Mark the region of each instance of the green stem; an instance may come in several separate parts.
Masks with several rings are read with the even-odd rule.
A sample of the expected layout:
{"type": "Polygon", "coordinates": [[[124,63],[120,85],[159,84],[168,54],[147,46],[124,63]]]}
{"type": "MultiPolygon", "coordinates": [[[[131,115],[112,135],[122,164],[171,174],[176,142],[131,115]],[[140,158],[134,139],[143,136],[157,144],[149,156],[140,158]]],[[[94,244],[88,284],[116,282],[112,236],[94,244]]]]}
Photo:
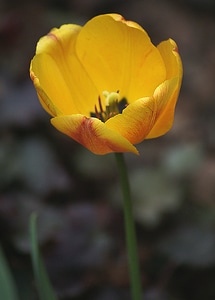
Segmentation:
{"type": "Polygon", "coordinates": [[[116,158],[119,172],[122,190],[124,201],[124,215],[125,223],[126,241],[127,245],[128,257],[130,276],[131,283],[132,299],[134,300],[138,300],[142,299],[142,293],[140,273],[140,269],[137,251],[137,244],[135,228],[131,199],[130,187],[129,183],[127,170],[125,161],[124,157],[122,153],[115,153],[116,158]]]}

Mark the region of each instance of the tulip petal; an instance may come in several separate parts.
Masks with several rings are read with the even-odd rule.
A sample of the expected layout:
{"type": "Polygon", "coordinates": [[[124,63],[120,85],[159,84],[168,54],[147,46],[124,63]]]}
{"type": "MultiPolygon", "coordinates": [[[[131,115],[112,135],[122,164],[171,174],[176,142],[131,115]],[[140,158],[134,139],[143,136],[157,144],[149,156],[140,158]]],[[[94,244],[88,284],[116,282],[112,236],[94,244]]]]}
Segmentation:
{"type": "Polygon", "coordinates": [[[75,44],[77,36],[81,28],[80,26],[72,25],[63,25],[62,27],[53,30],[46,36],[40,39],[37,46],[37,52],[31,63],[31,72],[35,77],[39,78],[39,84],[41,89],[43,89],[48,98],[51,99],[55,106],[64,114],[70,114],[81,113],[90,116],[90,111],[94,110],[94,106],[98,98],[99,94],[92,81],[89,77],[76,55],[75,44]]]}
{"type": "Polygon", "coordinates": [[[156,118],[154,126],[146,138],[155,138],[160,136],[164,134],[169,131],[172,126],[174,118],[174,114],[175,108],[179,93],[181,84],[183,71],[182,68],[182,63],[178,52],[176,43],[171,39],[163,42],[158,45],[158,48],[161,54],[165,64],[167,72],[167,79],[169,79],[159,86],[156,89],[153,96],[156,102],[157,107],[156,118]]]}
{"type": "Polygon", "coordinates": [[[41,38],[37,44],[36,50],[36,54],[46,53],[58,59],[58,55],[59,53],[61,58],[62,49],[60,45],[66,48],[73,48],[73,44],[77,35],[80,31],[82,27],[80,25],[72,24],[66,24],[61,26],[59,27],[61,28],[54,28],[46,35],[41,38]]]}
{"type": "Polygon", "coordinates": [[[147,136],[154,124],[155,119],[156,107],[153,97],[145,97],[147,98],[142,98],[128,105],[122,112],[122,114],[119,114],[107,120],[105,124],[109,128],[117,132],[123,136],[133,144],[139,143],[147,136]]]}
{"type": "Polygon", "coordinates": [[[151,138],[155,138],[160,136],[164,134],[169,131],[173,124],[175,107],[178,96],[178,78],[174,78],[166,81],[159,86],[155,91],[153,96],[156,106],[156,113],[154,126],[147,136],[147,139],[151,138]]]}
{"type": "Polygon", "coordinates": [[[183,71],[182,68],[182,63],[180,57],[178,53],[178,49],[176,43],[171,39],[166,40],[168,41],[164,41],[160,43],[157,47],[162,57],[165,64],[166,72],[166,79],[177,77],[179,78],[179,89],[180,87],[182,76],[183,71]]]}
{"type": "Polygon", "coordinates": [[[60,131],[69,136],[81,144],[92,152],[96,154],[105,154],[113,152],[132,152],[138,154],[137,150],[131,143],[118,133],[111,130],[107,128],[105,124],[98,119],[94,118],[88,118],[85,116],[78,114],[73,115],[66,115],[53,118],[51,120],[52,125],[60,131]]]}
{"type": "Polygon", "coordinates": [[[151,96],[158,85],[166,79],[166,74],[165,65],[160,53],[156,47],[151,42],[146,32],[134,22],[122,21],[122,17],[118,15],[100,15],[89,21],[81,30],[77,38],[76,46],[77,54],[87,72],[101,94],[105,90],[112,92],[119,90],[121,97],[126,97],[130,104],[140,98],[151,96]]]}
{"type": "Polygon", "coordinates": [[[32,70],[30,70],[30,76],[32,80],[34,85],[37,92],[38,97],[42,106],[50,115],[55,116],[61,113],[57,107],[54,104],[51,100],[47,95],[43,89],[41,88],[39,80],[34,74],[32,70]]]}

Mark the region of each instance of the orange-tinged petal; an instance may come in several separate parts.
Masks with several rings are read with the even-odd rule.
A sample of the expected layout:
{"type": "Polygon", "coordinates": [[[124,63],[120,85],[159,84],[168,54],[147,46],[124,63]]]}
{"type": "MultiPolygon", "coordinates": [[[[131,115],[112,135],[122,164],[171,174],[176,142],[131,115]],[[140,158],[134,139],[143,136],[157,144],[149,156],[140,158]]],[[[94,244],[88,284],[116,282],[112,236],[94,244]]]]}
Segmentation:
{"type": "Polygon", "coordinates": [[[169,131],[173,124],[175,107],[178,96],[178,78],[175,78],[168,80],[161,84],[155,91],[153,96],[156,107],[155,123],[152,129],[149,133],[146,138],[155,138],[160,136],[164,134],[169,131]]]}
{"type": "Polygon", "coordinates": [[[58,54],[61,58],[63,48],[71,48],[75,47],[73,46],[75,39],[77,35],[80,31],[82,27],[82,26],[74,24],[67,24],[60,26],[60,28],[54,28],[46,35],[41,38],[40,39],[37,45],[36,50],[36,54],[46,53],[50,55],[55,59],[59,59],[58,54]]]}
{"type": "Polygon", "coordinates": [[[126,97],[129,103],[143,97],[151,96],[158,85],[166,79],[166,74],[165,65],[160,53],[156,47],[151,42],[146,32],[139,26],[132,22],[123,21],[121,16],[115,15],[100,15],[91,20],[84,26],[78,35],[76,45],[77,55],[101,94],[105,90],[112,92],[119,90],[122,97],[126,97]]]}
{"type": "Polygon", "coordinates": [[[106,14],[110,16],[117,21],[123,22],[124,23],[128,26],[133,27],[145,32],[145,30],[137,23],[133,21],[127,20],[121,15],[119,14],[113,13],[109,13],[111,14],[106,14]]]}
{"type": "Polygon", "coordinates": [[[80,26],[70,25],[65,25],[57,29],[52,30],[47,36],[40,39],[37,46],[36,56],[33,59],[31,63],[31,73],[38,78],[40,87],[56,107],[64,114],[82,113],[89,116],[90,113],[94,108],[95,103],[98,98],[98,92],[76,55],[75,44],[77,36],[81,28],[80,26]]]}
{"type": "Polygon", "coordinates": [[[147,136],[154,124],[155,118],[155,114],[156,104],[153,97],[147,97],[138,100],[128,105],[122,112],[122,114],[119,114],[107,120],[105,124],[109,128],[117,132],[123,136],[133,144],[139,143],[147,136]]]}
{"type": "Polygon", "coordinates": [[[69,136],[81,144],[92,152],[96,154],[105,154],[113,152],[132,152],[138,154],[137,150],[131,143],[118,133],[106,127],[105,123],[101,122],[99,119],[93,118],[88,118],[80,114],[76,114],[74,115],[69,115],[56,117],[51,119],[51,124],[55,127],[60,131],[69,136]]]}

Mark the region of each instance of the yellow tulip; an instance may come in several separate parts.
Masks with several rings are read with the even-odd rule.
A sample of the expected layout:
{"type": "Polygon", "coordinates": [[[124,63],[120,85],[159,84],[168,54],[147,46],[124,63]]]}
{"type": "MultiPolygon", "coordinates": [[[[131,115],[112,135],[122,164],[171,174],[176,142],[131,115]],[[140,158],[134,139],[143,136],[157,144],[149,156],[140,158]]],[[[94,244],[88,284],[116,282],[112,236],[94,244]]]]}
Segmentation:
{"type": "Polygon", "coordinates": [[[172,126],[175,108],[182,80],[182,65],[176,43],[171,39],[161,42],[157,47],[153,45],[149,37],[143,28],[135,22],[127,21],[121,16],[117,14],[105,14],[93,18],[83,26],[72,24],[62,25],[59,29],[55,28],[47,35],[41,38],[37,44],[36,53],[31,62],[30,75],[35,87],[40,101],[44,109],[53,117],[51,121],[52,125],[96,154],[104,154],[112,152],[132,152],[137,154],[138,151],[134,145],[148,138],[156,138],[166,133],[172,126]]]}

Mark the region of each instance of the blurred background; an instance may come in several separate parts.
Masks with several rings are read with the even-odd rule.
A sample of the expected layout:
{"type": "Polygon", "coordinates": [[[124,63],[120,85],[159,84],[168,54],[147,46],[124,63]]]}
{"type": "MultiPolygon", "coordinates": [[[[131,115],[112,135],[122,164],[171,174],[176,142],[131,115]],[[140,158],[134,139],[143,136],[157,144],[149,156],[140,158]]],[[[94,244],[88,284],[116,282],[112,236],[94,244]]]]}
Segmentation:
{"type": "Polygon", "coordinates": [[[112,300],[129,299],[129,281],[127,270],[122,206],[114,155],[96,156],[54,129],[49,122],[50,117],[44,112],[39,103],[29,75],[29,63],[34,54],[37,41],[51,29],[65,23],[74,23],[83,24],[97,14],[113,12],[120,13],[127,19],[134,20],[144,27],[155,44],[170,37],[177,42],[184,66],[183,84],[176,111],[174,126],[168,134],[158,139],[145,141],[137,146],[141,156],[126,154],[132,189],[142,275],[142,282],[145,293],[144,300],[215,300],[215,294],[215,87],[215,0],[141,0],[40,0],[36,1],[26,0],[1,0],[0,5],[0,242],[15,280],[20,300],[38,300],[33,277],[30,258],[29,229],[29,217],[33,211],[39,214],[39,238],[41,250],[52,282],[60,300],[112,300]]]}

